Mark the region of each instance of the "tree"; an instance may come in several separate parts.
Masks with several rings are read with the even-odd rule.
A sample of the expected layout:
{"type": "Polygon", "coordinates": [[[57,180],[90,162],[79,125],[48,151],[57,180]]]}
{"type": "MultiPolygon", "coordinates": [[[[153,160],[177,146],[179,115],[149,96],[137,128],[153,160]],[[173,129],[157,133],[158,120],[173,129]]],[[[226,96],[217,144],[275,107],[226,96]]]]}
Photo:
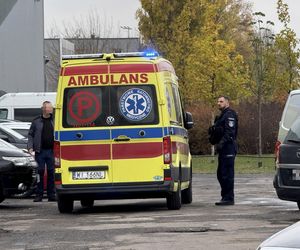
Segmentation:
{"type": "Polygon", "coordinates": [[[277,11],[279,20],[283,24],[284,28],[276,36],[275,40],[275,44],[277,52],[277,59],[278,65],[277,69],[278,73],[277,82],[278,88],[276,94],[276,98],[283,99],[282,97],[286,97],[287,93],[291,90],[299,87],[299,71],[300,67],[299,62],[300,51],[297,48],[298,40],[295,33],[289,26],[290,20],[290,16],[288,10],[288,5],[281,0],[277,0],[277,11]]]}
{"type": "MultiPolygon", "coordinates": [[[[263,18],[265,17],[265,14],[261,12],[255,12],[254,15],[254,20],[252,23],[254,28],[252,36],[253,56],[252,63],[250,64],[251,74],[251,81],[249,81],[249,86],[257,100],[258,110],[258,114],[257,118],[258,124],[258,155],[261,156],[262,154],[262,103],[270,96],[272,96],[273,90],[274,85],[272,81],[267,81],[268,77],[266,77],[271,75],[272,67],[274,63],[274,60],[272,60],[274,53],[273,46],[274,48],[274,39],[270,25],[271,26],[275,24],[270,21],[264,22],[263,18]]],[[[261,165],[260,161],[258,165],[261,165]]]]}
{"type": "MultiPolygon", "coordinates": [[[[238,97],[240,90],[244,93],[244,88],[236,88],[246,81],[247,75],[247,68],[243,61],[243,56],[239,54],[236,50],[235,42],[230,37],[222,37],[226,32],[222,32],[224,19],[229,18],[231,7],[234,3],[241,2],[236,0],[225,1],[195,0],[172,1],[164,0],[141,0],[142,8],[137,11],[137,16],[139,20],[139,28],[142,36],[146,43],[157,49],[161,54],[165,56],[173,63],[180,81],[180,89],[183,97],[186,103],[191,103],[199,99],[211,104],[215,102],[216,96],[221,93],[226,93],[238,97]]],[[[234,21],[230,21],[226,27],[227,30],[234,21]]]]}

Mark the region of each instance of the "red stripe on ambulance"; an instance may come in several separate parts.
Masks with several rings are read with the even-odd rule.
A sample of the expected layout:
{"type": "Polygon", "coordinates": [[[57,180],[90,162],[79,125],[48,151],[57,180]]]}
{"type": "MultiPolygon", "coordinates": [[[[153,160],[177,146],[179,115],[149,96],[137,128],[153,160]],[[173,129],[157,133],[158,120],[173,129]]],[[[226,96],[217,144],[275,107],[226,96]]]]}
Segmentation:
{"type": "Polygon", "coordinates": [[[107,66],[109,65],[96,65],[82,66],[78,66],[66,67],[64,72],[62,71],[61,70],[60,74],[65,76],[80,75],[104,74],[113,73],[149,73],[156,72],[169,71],[174,73],[174,69],[173,68],[169,63],[165,62],[161,62],[155,65],[151,64],[118,64],[107,66]]]}
{"type": "Polygon", "coordinates": [[[80,75],[99,74],[107,74],[108,72],[108,65],[91,65],[87,66],[80,66],[66,67],[63,75],[65,76],[80,75]]]}
{"type": "Polygon", "coordinates": [[[123,159],[144,158],[152,158],[161,156],[163,152],[163,146],[161,142],[150,142],[148,143],[131,143],[113,144],[112,147],[112,153],[113,151],[112,158],[115,159],[123,159]]]}
{"type": "Polygon", "coordinates": [[[110,73],[148,73],[155,72],[155,68],[154,68],[153,64],[119,64],[115,65],[110,65],[110,73]]]}
{"type": "Polygon", "coordinates": [[[76,160],[109,160],[110,158],[110,145],[108,144],[97,144],[95,145],[75,145],[61,146],[61,158],[65,160],[75,161],[76,160]]]}

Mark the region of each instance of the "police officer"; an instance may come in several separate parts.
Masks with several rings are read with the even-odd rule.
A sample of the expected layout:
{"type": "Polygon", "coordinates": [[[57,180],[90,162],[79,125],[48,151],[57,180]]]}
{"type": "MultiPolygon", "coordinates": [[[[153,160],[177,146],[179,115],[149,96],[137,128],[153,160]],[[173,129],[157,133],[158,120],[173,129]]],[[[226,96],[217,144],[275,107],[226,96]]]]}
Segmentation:
{"type": "Polygon", "coordinates": [[[214,125],[216,133],[218,133],[218,135],[214,137],[218,138],[216,142],[216,150],[218,154],[218,162],[217,177],[221,187],[221,200],[214,205],[234,205],[234,162],[237,151],[237,145],[236,143],[238,127],[238,118],[236,112],[229,107],[229,98],[225,96],[220,96],[217,103],[219,109],[221,113],[216,119],[214,125]]]}

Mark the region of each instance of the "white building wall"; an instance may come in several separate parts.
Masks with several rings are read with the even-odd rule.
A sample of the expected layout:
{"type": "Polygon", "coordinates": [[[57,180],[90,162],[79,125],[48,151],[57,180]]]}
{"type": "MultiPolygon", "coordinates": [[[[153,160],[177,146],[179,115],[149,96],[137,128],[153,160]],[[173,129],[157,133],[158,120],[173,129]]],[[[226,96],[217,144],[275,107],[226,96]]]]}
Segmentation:
{"type": "Polygon", "coordinates": [[[7,92],[21,92],[44,91],[45,87],[44,74],[43,40],[44,34],[44,24],[43,17],[44,13],[43,0],[0,0],[0,91],[3,90],[7,92]]]}

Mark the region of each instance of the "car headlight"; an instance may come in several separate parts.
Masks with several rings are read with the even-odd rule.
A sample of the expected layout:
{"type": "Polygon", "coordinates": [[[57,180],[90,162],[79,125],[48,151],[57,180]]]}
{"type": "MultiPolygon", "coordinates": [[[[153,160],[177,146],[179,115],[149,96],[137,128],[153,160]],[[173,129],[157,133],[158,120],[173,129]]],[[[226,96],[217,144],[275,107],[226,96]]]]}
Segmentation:
{"type": "Polygon", "coordinates": [[[31,166],[36,167],[37,165],[37,164],[33,157],[31,156],[27,156],[29,157],[2,157],[2,159],[13,162],[15,166],[31,166]]]}

